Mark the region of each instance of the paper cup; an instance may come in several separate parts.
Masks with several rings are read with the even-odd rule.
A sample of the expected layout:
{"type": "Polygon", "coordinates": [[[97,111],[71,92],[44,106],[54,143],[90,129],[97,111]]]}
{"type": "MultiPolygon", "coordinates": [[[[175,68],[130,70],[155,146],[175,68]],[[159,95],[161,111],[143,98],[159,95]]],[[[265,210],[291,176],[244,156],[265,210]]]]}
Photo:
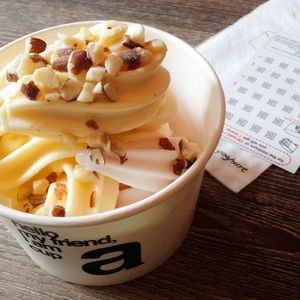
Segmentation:
{"type": "MultiPolygon", "coordinates": [[[[0,214],[3,223],[36,264],[50,274],[69,282],[87,285],[110,285],[125,282],[146,274],[161,264],[179,247],[189,230],[197,200],[205,165],[212,154],[219,140],[223,126],[224,118],[224,95],[218,78],[207,62],[190,46],[176,37],[157,29],[146,26],[147,39],[160,38],[167,44],[168,52],[163,64],[169,71],[171,75],[171,82],[170,89],[175,96],[179,105],[180,116],[173,125],[177,134],[181,134],[199,143],[202,152],[199,158],[192,167],[175,181],[154,195],[133,204],[100,214],[75,217],[56,218],[36,216],[17,211],[1,205],[0,214]]],[[[82,22],[54,27],[34,33],[34,37],[41,37],[49,43],[55,39],[57,32],[68,33],[75,33],[83,26],[90,26],[99,22],[82,22]]],[[[0,69],[13,58],[15,54],[22,51],[26,36],[0,49],[0,69]]]]}

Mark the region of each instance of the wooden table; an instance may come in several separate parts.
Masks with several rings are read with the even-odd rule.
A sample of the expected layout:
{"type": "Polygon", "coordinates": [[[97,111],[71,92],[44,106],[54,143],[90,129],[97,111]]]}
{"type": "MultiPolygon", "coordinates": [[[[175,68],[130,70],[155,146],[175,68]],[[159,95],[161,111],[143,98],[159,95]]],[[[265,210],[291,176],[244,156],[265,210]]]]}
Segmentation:
{"type": "MultiPolygon", "coordinates": [[[[231,192],[206,173],[192,227],[185,241],[176,254],[160,267],[146,276],[122,285],[107,287],[87,287],[69,284],[52,277],[36,267],[1,224],[0,227],[0,299],[30,300],[37,299],[168,299],[300,299],[300,171],[295,176],[275,167],[271,167],[255,181],[237,195],[231,192]]],[[[89,0],[65,1],[27,0],[25,1],[0,1],[0,42],[1,46],[27,33],[58,24],[83,20],[110,19],[119,19],[148,24],[160,28],[178,36],[194,46],[231,24],[263,2],[263,0],[224,0],[162,1],[158,0],[128,1],[93,1],[89,0]]]]}

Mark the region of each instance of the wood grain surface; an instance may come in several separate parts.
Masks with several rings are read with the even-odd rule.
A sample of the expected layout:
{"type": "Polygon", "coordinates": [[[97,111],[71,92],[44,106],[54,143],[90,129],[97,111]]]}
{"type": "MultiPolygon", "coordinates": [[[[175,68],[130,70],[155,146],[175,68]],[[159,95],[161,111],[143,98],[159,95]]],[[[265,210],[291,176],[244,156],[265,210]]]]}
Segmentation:
{"type": "MultiPolygon", "coordinates": [[[[166,262],[160,267],[146,276],[128,283],[109,287],[87,287],[70,284],[49,276],[32,262],[7,231],[0,224],[0,300],[61,299],[215,299],[300,299],[300,171],[295,176],[275,167],[271,167],[255,181],[237,195],[232,193],[207,174],[205,174],[203,185],[191,229],[181,248],[166,262]]],[[[12,1],[0,0],[0,47],[23,35],[52,25],[83,20],[110,19],[118,19],[148,24],[165,30],[181,38],[195,46],[242,17],[264,1],[260,0],[216,0],[170,1],[166,0],[120,1],[92,1],[88,0],[66,1],[48,1],[44,0],[12,1]]]]}

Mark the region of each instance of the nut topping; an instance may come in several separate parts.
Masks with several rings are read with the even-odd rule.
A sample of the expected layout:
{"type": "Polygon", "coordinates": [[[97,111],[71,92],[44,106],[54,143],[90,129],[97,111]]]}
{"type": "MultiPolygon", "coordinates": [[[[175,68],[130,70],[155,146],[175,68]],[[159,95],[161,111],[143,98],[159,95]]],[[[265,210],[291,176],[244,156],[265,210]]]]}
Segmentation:
{"type": "Polygon", "coordinates": [[[41,56],[42,55],[36,54],[30,54],[29,56],[31,60],[35,63],[41,62],[45,64],[46,66],[48,63],[48,61],[41,56]]]}
{"type": "Polygon", "coordinates": [[[47,46],[46,42],[41,39],[36,38],[32,37],[30,37],[26,39],[25,46],[25,52],[30,53],[39,53],[43,52],[46,48],[47,46]]]}
{"type": "Polygon", "coordinates": [[[122,165],[128,160],[127,156],[127,152],[125,155],[119,155],[120,163],[122,165]]]}
{"type": "Polygon", "coordinates": [[[92,60],[89,57],[88,59],[87,52],[84,50],[74,50],[71,54],[69,58],[68,65],[68,70],[72,73],[76,75],[85,70],[88,70],[93,64],[92,60]]]}
{"type": "Polygon", "coordinates": [[[64,84],[61,90],[61,94],[64,100],[67,101],[71,101],[75,99],[79,94],[82,88],[82,86],[80,82],[74,79],[67,79],[64,84]]]}
{"type": "Polygon", "coordinates": [[[112,54],[108,56],[108,57],[105,61],[105,67],[108,73],[109,73],[115,76],[116,75],[118,74],[121,69],[123,64],[123,60],[118,56],[114,54],[112,54]]]}
{"type": "Polygon", "coordinates": [[[140,48],[133,48],[135,49],[131,49],[123,50],[118,52],[119,57],[121,58],[128,69],[133,70],[138,68],[141,64],[141,59],[140,52],[136,50],[140,48]]]}
{"type": "Polygon", "coordinates": [[[93,191],[90,196],[90,206],[92,209],[95,205],[96,200],[95,197],[95,191],[93,191]]]}
{"type": "Polygon", "coordinates": [[[182,174],[184,169],[185,169],[187,165],[185,160],[182,158],[177,158],[175,162],[172,167],[173,167],[173,171],[175,175],[179,175],[178,176],[182,174]]]}
{"type": "Polygon", "coordinates": [[[8,71],[7,70],[6,77],[7,81],[12,82],[16,82],[18,81],[18,77],[17,73],[13,72],[15,73],[12,73],[8,71]]]}
{"type": "Polygon", "coordinates": [[[88,128],[91,128],[95,130],[99,129],[99,127],[97,123],[92,119],[88,120],[85,124],[88,128]]]}
{"type": "Polygon", "coordinates": [[[102,63],[105,59],[104,47],[98,43],[94,42],[90,42],[88,45],[87,50],[87,56],[92,60],[94,64],[98,65],[102,63]]]}
{"type": "Polygon", "coordinates": [[[93,92],[95,85],[95,84],[89,82],[85,82],[87,83],[84,83],[83,87],[77,99],[78,102],[81,102],[90,103],[94,101],[94,96],[93,92]]]}
{"type": "Polygon", "coordinates": [[[56,54],[60,57],[64,56],[68,56],[76,49],[72,47],[67,47],[65,48],[57,49],[56,52],[56,54]]]}
{"type": "Polygon", "coordinates": [[[29,203],[34,207],[36,207],[45,202],[46,196],[44,195],[38,195],[30,194],[27,199],[28,199],[29,203]]]}
{"type": "Polygon", "coordinates": [[[51,172],[46,178],[50,184],[51,183],[52,183],[56,181],[57,179],[57,173],[55,172],[51,172]]]}
{"type": "Polygon", "coordinates": [[[63,56],[59,57],[52,62],[52,68],[57,71],[62,72],[67,72],[68,70],[67,65],[68,67],[68,64],[69,56],[63,56]]]}
{"type": "Polygon", "coordinates": [[[65,209],[64,207],[59,205],[55,205],[53,208],[52,212],[52,216],[57,217],[65,217],[65,209]]]}
{"type": "Polygon", "coordinates": [[[164,137],[165,138],[160,138],[159,141],[159,146],[160,146],[165,150],[175,150],[175,148],[172,144],[168,138],[164,137]]]}
{"type": "Polygon", "coordinates": [[[109,101],[114,102],[117,100],[117,92],[114,85],[112,84],[114,83],[109,82],[105,84],[104,83],[103,89],[106,96],[108,97],[109,101]]]}
{"type": "Polygon", "coordinates": [[[105,73],[105,68],[98,66],[100,67],[91,67],[88,71],[86,75],[86,80],[89,81],[100,82],[102,79],[105,73]]]}
{"type": "Polygon", "coordinates": [[[25,96],[26,97],[31,100],[36,100],[39,90],[37,86],[35,85],[33,81],[31,81],[26,84],[22,84],[21,89],[21,91],[25,96]]]}
{"type": "Polygon", "coordinates": [[[54,190],[55,195],[58,200],[62,200],[63,197],[66,193],[67,195],[67,188],[65,184],[63,183],[57,182],[55,187],[54,190]]]}
{"type": "Polygon", "coordinates": [[[141,44],[135,42],[130,39],[122,43],[123,45],[124,46],[130,49],[137,48],[137,47],[144,48],[141,44]]]}

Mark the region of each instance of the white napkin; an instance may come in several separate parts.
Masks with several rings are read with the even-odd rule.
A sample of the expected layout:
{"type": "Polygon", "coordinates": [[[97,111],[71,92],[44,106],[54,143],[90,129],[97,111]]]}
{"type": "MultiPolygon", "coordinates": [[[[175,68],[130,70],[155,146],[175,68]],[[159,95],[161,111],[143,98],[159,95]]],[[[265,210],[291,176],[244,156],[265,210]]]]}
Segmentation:
{"type": "MultiPolygon", "coordinates": [[[[296,0],[272,0],[260,6],[250,13],[239,20],[235,23],[198,46],[196,48],[208,61],[214,68],[224,86],[228,87],[227,83],[238,71],[242,69],[263,45],[273,36],[278,34],[300,40],[300,1],[296,0]]],[[[234,192],[238,192],[250,183],[269,167],[270,163],[242,149],[235,145],[224,140],[221,140],[214,154],[207,165],[207,171],[223,184],[234,192]]],[[[225,95],[229,92],[225,88],[225,95]]]]}

